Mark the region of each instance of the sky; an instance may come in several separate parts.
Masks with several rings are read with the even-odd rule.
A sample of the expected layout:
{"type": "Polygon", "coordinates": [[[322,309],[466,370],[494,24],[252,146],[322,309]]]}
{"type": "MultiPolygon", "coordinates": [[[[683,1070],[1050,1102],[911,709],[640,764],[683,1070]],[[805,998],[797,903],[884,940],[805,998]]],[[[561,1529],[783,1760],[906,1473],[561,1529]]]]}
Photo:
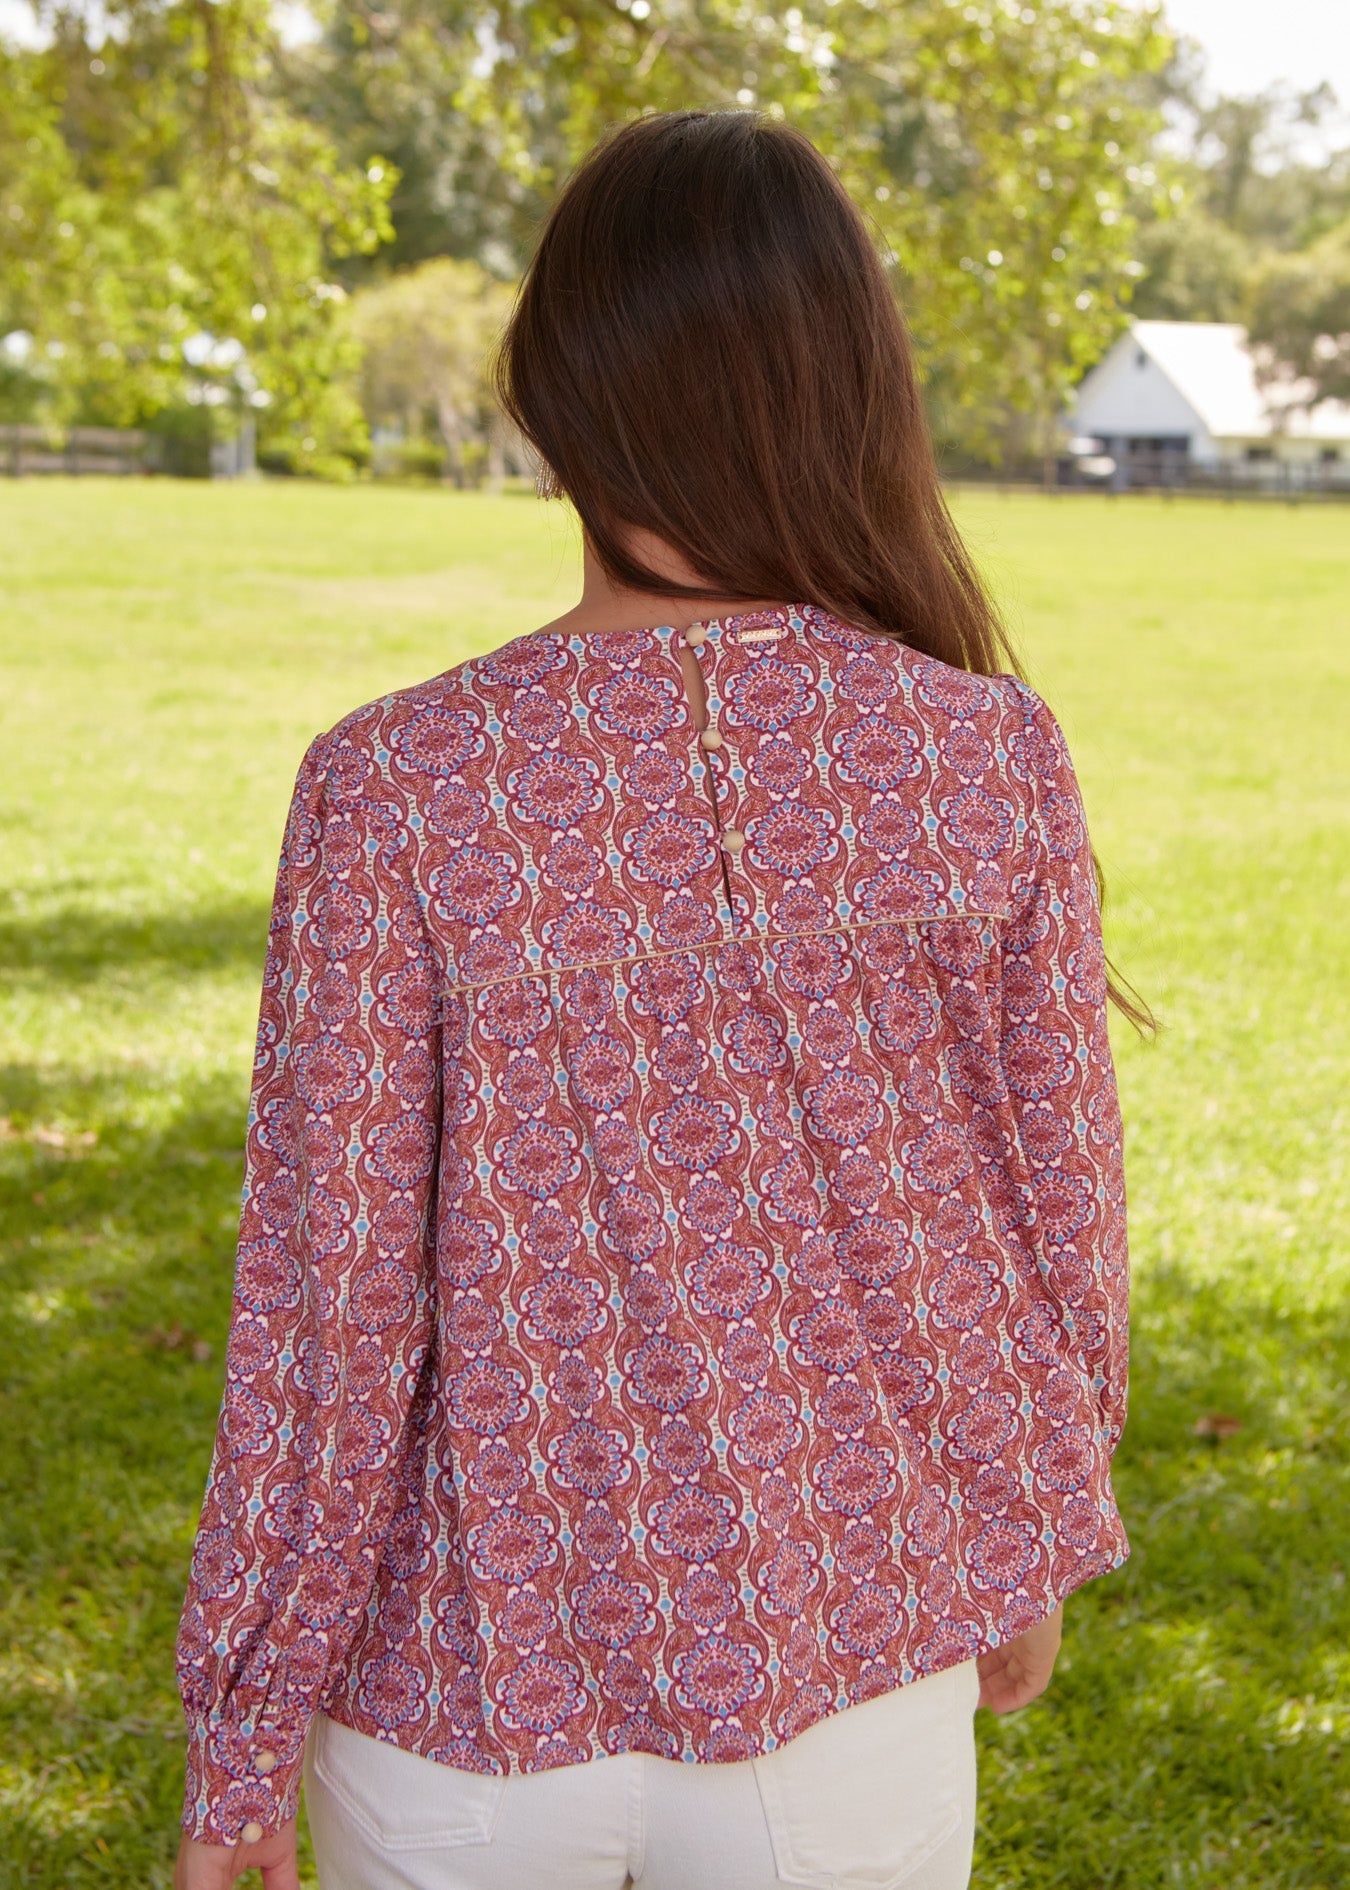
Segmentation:
{"type": "Polygon", "coordinates": [[[1307,91],[1325,80],[1332,84],[1342,107],[1350,112],[1350,4],[1345,0],[1164,0],[1164,16],[1174,31],[1199,41],[1204,50],[1206,78],[1211,89],[1230,94],[1249,94],[1281,81],[1307,91]]]}

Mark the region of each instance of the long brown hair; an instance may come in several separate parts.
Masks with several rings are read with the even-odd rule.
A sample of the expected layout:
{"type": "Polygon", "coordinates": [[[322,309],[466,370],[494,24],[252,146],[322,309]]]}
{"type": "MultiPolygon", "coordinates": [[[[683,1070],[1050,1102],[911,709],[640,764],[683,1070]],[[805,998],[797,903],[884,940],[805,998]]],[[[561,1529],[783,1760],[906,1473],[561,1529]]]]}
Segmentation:
{"type": "MultiPolygon", "coordinates": [[[[554,202],[497,357],[498,399],[576,508],[593,551],[617,583],[651,593],[702,599],[806,601],[972,673],[1017,672],[1015,651],[953,523],[941,490],[909,337],[864,219],[820,153],[801,133],[748,112],[681,112],[645,117],[614,131],[589,154],[554,202]],[[678,585],[640,564],[628,546],[634,526],[673,546],[706,583],[678,585]]],[[[1149,1023],[1147,1009],[1114,978],[1110,995],[1136,1025],[1149,1023]]]]}

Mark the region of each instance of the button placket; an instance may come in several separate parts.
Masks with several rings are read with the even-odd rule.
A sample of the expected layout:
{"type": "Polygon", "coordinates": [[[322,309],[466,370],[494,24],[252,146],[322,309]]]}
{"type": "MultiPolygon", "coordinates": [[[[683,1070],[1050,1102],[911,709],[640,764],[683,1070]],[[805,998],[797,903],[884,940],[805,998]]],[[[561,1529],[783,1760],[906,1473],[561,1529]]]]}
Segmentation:
{"type": "MultiPolygon", "coordinates": [[[[748,826],[757,804],[741,762],[743,751],[733,732],[727,743],[717,762],[716,787],[720,850],[736,936],[752,936],[757,929],[756,916],[761,910],[761,894],[748,850],[748,826]]],[[[720,703],[724,688],[723,670],[729,665],[738,679],[747,663],[758,655],[761,642],[784,643],[788,638],[787,624],[745,630],[734,620],[719,624],[709,679],[710,727],[714,694],[720,703]]]]}
{"type": "Polygon", "coordinates": [[[709,626],[697,624],[691,626],[682,633],[684,643],[699,652],[698,662],[705,689],[707,722],[696,738],[704,755],[713,806],[719,829],[723,826],[724,803],[727,797],[728,779],[726,769],[709,763],[705,758],[710,755],[722,756],[726,748],[725,738],[717,722],[718,699],[715,693],[715,679],[721,639],[709,640],[710,628],[720,629],[720,625],[709,626]]]}
{"type": "Polygon", "coordinates": [[[709,636],[720,624],[693,624],[680,633],[683,646],[694,649],[705,692],[707,723],[698,735],[710,808],[713,818],[726,916],[733,934],[738,930],[737,899],[728,870],[730,861],[743,843],[743,837],[733,828],[729,845],[728,832],[723,823],[724,803],[727,797],[728,781],[724,758],[725,740],[715,721],[717,701],[709,674],[715,675],[718,640],[709,636]]]}

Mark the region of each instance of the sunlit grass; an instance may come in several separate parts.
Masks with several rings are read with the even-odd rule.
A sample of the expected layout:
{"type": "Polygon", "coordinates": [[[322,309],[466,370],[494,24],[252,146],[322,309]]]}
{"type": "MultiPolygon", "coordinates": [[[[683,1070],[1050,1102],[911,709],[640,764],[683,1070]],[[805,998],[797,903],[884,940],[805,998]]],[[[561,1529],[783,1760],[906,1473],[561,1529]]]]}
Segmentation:
{"type": "MultiPolygon", "coordinates": [[[[570,601],[575,548],[561,519],[522,497],[86,482],[0,485],[0,848],[0,1117],[0,1557],[0,1885],[168,1885],[183,1751],[169,1652],[219,1392],[248,1062],[272,870],[289,785],[307,740],[351,706],[527,629],[570,601]]],[[[1112,947],[1167,1022],[1156,1049],[1118,1036],[1127,1117],[1137,1287],[1132,1415],[1118,1481],[1135,1556],[1071,1603],[1066,1656],[1052,1697],[1023,1716],[982,1724],[984,1787],[977,1890],[1335,1889],[1350,1879],[1350,1810],[1345,1793],[1350,1607],[1347,1593],[1346,1065],[1350,516],[1340,509],[989,496],[960,498],[960,517],[1010,609],[1035,680],[1065,720],[1112,887],[1112,947]],[[1221,1415],[1242,1426],[1225,1437],[1197,1435],[1196,1420],[1221,1415]]]]}

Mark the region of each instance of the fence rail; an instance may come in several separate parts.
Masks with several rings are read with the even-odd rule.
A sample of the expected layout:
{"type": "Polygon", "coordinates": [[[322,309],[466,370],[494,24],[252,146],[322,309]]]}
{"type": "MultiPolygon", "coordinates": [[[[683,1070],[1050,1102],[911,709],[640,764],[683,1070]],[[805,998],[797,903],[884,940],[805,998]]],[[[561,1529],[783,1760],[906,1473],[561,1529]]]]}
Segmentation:
{"type": "Polygon", "coordinates": [[[1109,475],[1088,474],[1076,459],[1065,457],[1046,466],[1013,465],[1000,468],[949,464],[943,468],[945,483],[1004,489],[1037,489],[1056,493],[1141,494],[1301,502],[1350,500],[1350,459],[1335,464],[1263,462],[1216,467],[1171,463],[1134,463],[1109,475]]]}
{"type": "Polygon", "coordinates": [[[62,432],[33,425],[0,425],[0,474],[14,477],[45,474],[80,475],[132,475],[147,470],[147,434],[141,430],[75,426],[62,432]]]}
{"type": "Polygon", "coordinates": [[[1101,490],[1191,491],[1215,493],[1237,493],[1283,497],[1304,495],[1350,498],[1350,460],[1342,457],[1330,461],[1269,459],[1235,460],[1219,464],[1200,464],[1173,456],[1134,455],[1118,460],[1112,473],[1095,475],[1081,460],[1060,460],[1058,483],[1101,490]]]}

